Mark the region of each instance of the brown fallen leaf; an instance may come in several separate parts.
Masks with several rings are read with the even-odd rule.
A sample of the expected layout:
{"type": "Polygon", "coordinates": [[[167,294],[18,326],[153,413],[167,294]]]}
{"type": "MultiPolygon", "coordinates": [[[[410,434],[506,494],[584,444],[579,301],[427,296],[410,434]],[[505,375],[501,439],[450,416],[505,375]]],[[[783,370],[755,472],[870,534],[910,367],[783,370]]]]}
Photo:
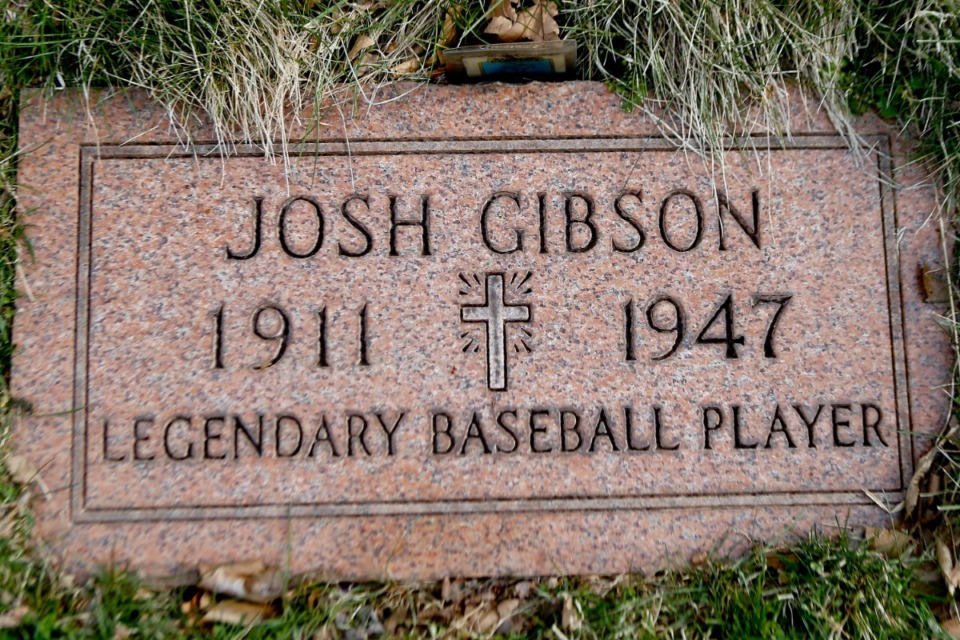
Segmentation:
{"type": "Polygon", "coordinates": [[[925,262],[919,265],[920,282],[925,303],[942,303],[949,301],[949,285],[942,269],[935,269],[925,262]]]}
{"type": "Polygon", "coordinates": [[[35,480],[39,473],[39,469],[28,459],[24,456],[16,455],[11,455],[7,457],[6,464],[9,474],[16,484],[23,485],[29,484],[35,480]]]}
{"type": "Polygon", "coordinates": [[[535,586],[533,582],[528,580],[519,582],[514,586],[514,592],[518,599],[524,600],[528,598],[535,586]]]}
{"type": "Polygon", "coordinates": [[[72,590],[76,587],[77,581],[76,575],[68,572],[63,572],[58,576],[57,581],[61,588],[65,590],[72,590]]]}
{"type": "Polygon", "coordinates": [[[268,567],[258,560],[249,562],[228,564],[210,567],[201,567],[200,587],[212,592],[260,603],[269,602],[276,599],[282,594],[284,586],[283,574],[278,570],[268,567]]]}
{"type": "Polygon", "coordinates": [[[475,628],[478,633],[483,634],[490,634],[497,628],[500,618],[495,610],[486,610],[478,619],[475,628]]]}
{"type": "Polygon", "coordinates": [[[953,585],[954,589],[960,585],[960,564],[955,564],[951,572],[948,580],[948,584],[953,585]]]}
{"type": "Polygon", "coordinates": [[[248,603],[235,600],[227,600],[218,603],[211,607],[202,617],[201,622],[210,624],[219,623],[238,625],[251,625],[274,616],[271,607],[261,604],[248,603]]]}
{"type": "Polygon", "coordinates": [[[378,11],[387,7],[389,3],[385,1],[378,0],[371,2],[361,2],[356,5],[356,9],[358,9],[364,13],[372,13],[378,11]]]}
{"type": "Polygon", "coordinates": [[[496,16],[491,19],[484,31],[486,33],[499,36],[501,40],[507,41],[510,36],[510,32],[516,24],[516,20],[511,20],[502,16],[496,16]]]}
{"type": "Polygon", "coordinates": [[[22,516],[16,509],[10,509],[0,520],[0,539],[9,538],[13,536],[22,516]]]}
{"type": "MultiPolygon", "coordinates": [[[[440,596],[442,602],[449,602],[452,600],[454,592],[454,582],[448,577],[443,579],[441,586],[441,592],[440,596]]],[[[456,590],[459,591],[459,588],[456,590]]]]}
{"type": "Polygon", "coordinates": [[[916,510],[919,500],[921,484],[932,467],[938,453],[938,449],[934,447],[923,456],[919,460],[909,484],[904,501],[904,517],[909,519],[913,517],[914,511],[916,510]]]}
{"type": "Polygon", "coordinates": [[[331,625],[324,625],[314,633],[312,640],[337,640],[337,633],[331,625]]]}
{"type": "Polygon", "coordinates": [[[559,12],[556,3],[551,0],[534,0],[534,4],[530,7],[524,8],[518,12],[512,5],[518,0],[494,0],[496,4],[492,8],[490,21],[483,32],[495,36],[501,42],[508,43],[523,40],[536,42],[550,40],[559,40],[559,26],[554,18],[559,12]]]}
{"type": "Polygon", "coordinates": [[[492,0],[489,7],[489,11],[491,18],[491,23],[502,18],[513,24],[517,19],[517,12],[512,5],[519,3],[520,0],[492,0]]]}
{"type": "Polygon", "coordinates": [[[390,70],[393,75],[406,75],[417,72],[421,67],[421,62],[419,58],[411,57],[393,66],[390,70]]]}
{"type": "Polygon", "coordinates": [[[356,39],[348,54],[348,58],[354,63],[361,53],[367,49],[376,46],[376,42],[373,38],[366,34],[360,34],[356,39]]]}
{"type": "Polygon", "coordinates": [[[454,13],[454,9],[450,8],[446,13],[440,37],[437,42],[434,52],[428,59],[426,63],[426,67],[434,67],[439,64],[445,66],[444,50],[453,45],[456,40],[458,31],[454,13]]]}
{"type": "Polygon", "coordinates": [[[25,605],[21,605],[8,611],[0,616],[0,629],[13,629],[20,626],[24,617],[30,612],[30,608],[25,605]]]}
{"type": "Polygon", "coordinates": [[[155,597],[156,593],[148,588],[139,587],[134,595],[134,600],[147,601],[151,600],[155,597]]]}
{"type": "Polygon", "coordinates": [[[448,47],[453,44],[456,39],[458,30],[456,20],[455,8],[451,8],[446,12],[445,16],[440,39],[437,44],[442,47],[448,47]]]}
{"type": "Polygon", "coordinates": [[[927,493],[930,495],[936,495],[940,490],[943,483],[942,472],[940,473],[935,473],[931,475],[927,488],[927,493]]]}
{"type": "Polygon", "coordinates": [[[514,598],[511,599],[503,600],[497,606],[497,613],[501,620],[504,620],[512,616],[519,606],[521,600],[514,598]]]}
{"type": "Polygon", "coordinates": [[[908,533],[900,530],[883,528],[868,528],[866,534],[872,549],[891,557],[899,557],[907,549],[913,545],[914,541],[913,537],[908,533]]]}
{"type": "Polygon", "coordinates": [[[392,612],[391,614],[384,623],[385,629],[391,638],[397,635],[397,630],[410,619],[409,610],[405,607],[400,607],[392,612]]]}
{"type": "Polygon", "coordinates": [[[576,632],[582,627],[582,620],[573,599],[569,595],[565,595],[564,600],[561,617],[561,624],[564,631],[571,632],[576,632]]]}
{"type": "Polygon", "coordinates": [[[955,570],[954,562],[952,553],[946,542],[939,537],[935,537],[935,555],[943,578],[948,589],[949,595],[953,595],[959,583],[955,581],[960,577],[955,570]]]}

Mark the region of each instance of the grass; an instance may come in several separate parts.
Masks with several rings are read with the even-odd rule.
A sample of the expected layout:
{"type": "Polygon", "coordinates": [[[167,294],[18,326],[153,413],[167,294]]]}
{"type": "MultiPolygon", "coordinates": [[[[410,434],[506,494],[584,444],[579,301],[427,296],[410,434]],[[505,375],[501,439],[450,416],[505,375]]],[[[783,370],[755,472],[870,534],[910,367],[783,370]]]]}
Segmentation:
{"type": "MultiPolygon", "coordinates": [[[[960,531],[960,435],[941,438],[917,512],[908,514],[914,541],[904,553],[845,535],[837,539],[816,536],[785,549],[761,548],[740,560],[707,559],[696,567],[649,576],[529,581],[482,580],[439,584],[295,584],[272,606],[276,616],[249,628],[195,621],[207,595],[193,587],[148,589],[134,572],[108,571],[75,585],[30,537],[29,491],[15,484],[0,454],[0,637],[214,637],[365,638],[382,632],[413,637],[503,635],[599,638],[615,637],[860,638],[939,637],[938,619],[957,617],[956,602],[947,594],[934,561],[937,540],[951,548],[960,531]]],[[[0,412],[7,417],[17,408],[6,387],[14,345],[10,333],[18,261],[28,256],[28,234],[15,217],[16,108],[19,91],[27,86],[139,86],[166,105],[186,140],[198,120],[212,121],[223,145],[285,139],[287,120],[307,105],[375,98],[378,85],[398,79],[427,80],[441,67],[444,47],[481,41],[488,8],[473,0],[390,0],[383,2],[248,0],[118,0],[7,0],[0,26],[0,374],[0,412]]],[[[625,106],[656,114],[661,106],[670,110],[659,126],[679,144],[709,154],[730,131],[786,133],[785,86],[795,84],[821,101],[840,131],[852,136],[850,117],[871,108],[919,136],[922,146],[917,161],[933,167],[942,189],[940,224],[951,236],[960,198],[960,4],[956,0],[852,1],[670,0],[560,0],[560,27],[581,44],[580,75],[605,81],[623,97],[625,106]]],[[[960,327],[954,305],[945,324],[959,343],[960,327]]],[[[0,453],[8,452],[4,431],[0,453]]]]}
{"type": "Polygon", "coordinates": [[[604,79],[631,105],[640,106],[653,116],[655,105],[668,108],[673,117],[661,125],[676,142],[702,153],[721,148],[720,142],[730,131],[783,133],[789,128],[785,84],[800,85],[822,98],[824,107],[841,129],[847,130],[848,115],[838,84],[840,66],[856,52],[857,3],[840,0],[801,0],[784,4],[762,0],[740,0],[733,2],[659,2],[648,0],[602,0],[570,4],[571,34],[586,44],[588,76],[604,79]],[[759,107],[760,117],[745,106],[759,107]]]}
{"type": "Polygon", "coordinates": [[[707,561],[698,567],[646,577],[636,575],[611,578],[567,578],[544,580],[479,580],[409,585],[305,583],[291,588],[275,609],[277,616],[251,627],[198,624],[190,612],[199,598],[196,589],[150,590],[132,572],[103,573],[80,587],[56,581],[56,571],[40,569],[20,599],[29,609],[20,626],[5,633],[16,638],[100,638],[135,637],[262,638],[361,638],[383,634],[407,637],[486,637],[497,631],[508,637],[637,638],[809,638],[813,637],[874,638],[943,637],[931,607],[944,599],[921,574],[931,568],[909,553],[892,557],[847,537],[828,539],[815,536],[787,550],[771,551],[760,548],[736,562],[707,561]],[[485,617],[506,602],[505,616],[485,617]]]}
{"type": "Polygon", "coordinates": [[[853,112],[874,108],[885,118],[895,119],[912,128],[922,143],[922,156],[934,164],[941,182],[945,214],[954,215],[960,202],[960,105],[956,97],[960,94],[960,2],[951,2],[865,3],[858,39],[868,43],[855,58],[847,62],[841,74],[844,91],[853,112]]]}

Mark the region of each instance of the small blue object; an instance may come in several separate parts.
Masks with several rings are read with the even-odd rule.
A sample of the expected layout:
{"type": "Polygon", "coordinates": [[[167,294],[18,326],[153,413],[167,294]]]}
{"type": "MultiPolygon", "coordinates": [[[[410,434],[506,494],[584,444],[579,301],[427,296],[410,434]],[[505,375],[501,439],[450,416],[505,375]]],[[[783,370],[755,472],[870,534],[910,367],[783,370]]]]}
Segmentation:
{"type": "Polygon", "coordinates": [[[554,71],[552,61],[548,59],[522,59],[520,60],[487,61],[481,62],[481,68],[485,76],[506,75],[526,75],[549,74],[554,71]]]}

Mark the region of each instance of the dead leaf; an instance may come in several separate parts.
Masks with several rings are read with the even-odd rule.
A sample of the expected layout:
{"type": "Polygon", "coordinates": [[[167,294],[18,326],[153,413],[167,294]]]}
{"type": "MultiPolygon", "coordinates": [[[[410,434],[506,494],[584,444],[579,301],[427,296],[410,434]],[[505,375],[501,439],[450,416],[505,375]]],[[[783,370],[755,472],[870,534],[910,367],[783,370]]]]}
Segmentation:
{"type": "Polygon", "coordinates": [[[870,547],[879,552],[891,557],[898,557],[914,543],[912,536],[906,532],[894,529],[878,528],[870,528],[865,532],[870,541],[870,547]]]}
{"type": "Polygon", "coordinates": [[[695,567],[699,567],[707,564],[709,560],[709,554],[706,552],[698,552],[693,555],[690,560],[691,566],[695,567]]]}
{"type": "Polygon", "coordinates": [[[446,60],[443,56],[443,50],[449,47],[457,40],[457,24],[454,9],[449,8],[443,18],[443,28],[440,32],[440,38],[437,42],[434,52],[427,61],[427,67],[433,67],[438,63],[442,65],[446,65],[446,60]]]}
{"type": "Polygon", "coordinates": [[[454,584],[452,580],[447,576],[442,582],[441,589],[441,602],[448,602],[452,600],[453,594],[453,590],[454,584]]]}
{"type": "Polygon", "coordinates": [[[495,610],[488,610],[480,616],[476,625],[476,631],[481,634],[488,634],[493,632],[497,627],[499,623],[499,616],[495,610]]]}
{"type": "Polygon", "coordinates": [[[9,473],[14,482],[19,485],[27,485],[34,481],[37,477],[39,473],[39,469],[28,459],[24,456],[16,455],[11,455],[7,457],[6,465],[9,473]]]}
{"type": "Polygon", "coordinates": [[[372,13],[379,10],[386,8],[389,4],[387,2],[379,0],[374,2],[362,2],[355,6],[363,12],[368,13],[372,13]]]}
{"type": "Polygon", "coordinates": [[[454,606],[452,605],[437,610],[433,615],[434,619],[438,620],[444,624],[449,625],[452,621],[457,613],[454,606]]]}
{"type": "Polygon", "coordinates": [[[935,269],[930,267],[930,265],[925,262],[919,265],[920,278],[920,282],[923,294],[924,302],[929,303],[942,303],[948,301],[950,296],[949,287],[947,280],[942,269],[935,269]]]}
{"type": "Polygon", "coordinates": [[[955,617],[941,622],[941,629],[953,638],[957,640],[960,640],[960,622],[955,617]]]}
{"type": "Polygon", "coordinates": [[[503,16],[496,16],[491,19],[484,31],[486,33],[499,36],[505,36],[510,33],[511,30],[516,23],[515,20],[511,20],[503,16]]]}
{"type": "Polygon", "coordinates": [[[948,583],[955,588],[960,585],[960,564],[955,564],[949,576],[948,583]]]}
{"type": "Polygon", "coordinates": [[[405,624],[410,618],[408,609],[404,606],[393,611],[384,624],[385,629],[391,638],[392,637],[396,636],[398,628],[405,624]]]}
{"type": "Polygon", "coordinates": [[[904,517],[911,518],[918,505],[920,490],[920,485],[932,467],[937,455],[937,448],[933,448],[920,458],[908,487],[904,502],[904,517]]]}
{"type": "Polygon", "coordinates": [[[952,597],[958,585],[954,580],[958,577],[955,568],[952,553],[948,545],[939,537],[935,537],[935,553],[938,565],[949,592],[952,597]]]}
{"type": "Polygon", "coordinates": [[[75,575],[71,573],[63,572],[58,577],[58,582],[61,587],[65,590],[73,590],[76,586],[76,582],[77,580],[75,575]]]}
{"type": "Polygon", "coordinates": [[[520,0],[491,0],[489,7],[488,7],[492,22],[499,18],[503,18],[512,23],[517,20],[517,12],[512,5],[518,4],[520,0]]]}
{"type": "Polygon", "coordinates": [[[495,4],[491,8],[491,19],[483,32],[496,36],[499,41],[506,43],[524,40],[536,42],[548,40],[559,40],[559,26],[554,18],[559,12],[556,3],[551,0],[535,0],[532,6],[522,9],[518,12],[513,6],[518,0],[494,0],[495,4]]]}
{"type": "Polygon", "coordinates": [[[360,53],[367,49],[376,46],[376,42],[373,38],[366,34],[360,34],[356,39],[348,54],[348,58],[353,62],[355,62],[360,53]]]}
{"type": "Polygon", "coordinates": [[[448,47],[453,44],[456,39],[457,33],[457,25],[453,7],[446,12],[443,25],[440,39],[437,44],[441,47],[448,47]]]}
{"type": "Polygon", "coordinates": [[[572,598],[567,594],[564,599],[561,618],[561,622],[563,630],[569,632],[576,632],[582,627],[582,620],[572,598]]]}
{"type": "Polygon", "coordinates": [[[12,537],[17,526],[21,518],[21,514],[16,510],[10,510],[0,521],[0,539],[8,538],[12,537]]]}
{"type": "Polygon", "coordinates": [[[534,584],[530,581],[522,581],[517,583],[514,587],[514,593],[519,599],[523,600],[528,598],[534,586],[534,584]]]}
{"type": "Polygon", "coordinates": [[[1,615],[0,616],[0,629],[12,629],[17,627],[21,624],[24,617],[30,612],[30,608],[25,605],[20,605],[1,615]]]}
{"type": "Polygon", "coordinates": [[[279,570],[271,568],[258,561],[229,564],[212,567],[201,567],[200,587],[213,592],[261,603],[269,602],[278,598],[283,593],[284,583],[282,574],[279,570]]]}
{"type": "Polygon", "coordinates": [[[511,23],[517,20],[517,13],[513,6],[521,0],[491,0],[488,7],[491,22],[500,18],[505,18],[511,23]]]}
{"type": "Polygon", "coordinates": [[[391,72],[395,75],[407,75],[415,72],[419,70],[421,66],[419,58],[411,57],[395,65],[391,68],[391,72]]]}
{"type": "Polygon", "coordinates": [[[314,633],[312,640],[336,640],[338,636],[334,628],[330,625],[324,625],[314,633]]]}
{"type": "Polygon", "coordinates": [[[512,616],[520,604],[520,600],[515,598],[502,601],[497,605],[497,613],[501,619],[506,619],[512,616]]]}
{"type": "Polygon", "coordinates": [[[380,61],[380,57],[376,54],[372,52],[369,52],[364,54],[356,64],[357,67],[369,67],[375,65],[380,61]]]}
{"type": "Polygon", "coordinates": [[[251,625],[273,616],[273,609],[265,605],[242,602],[235,600],[226,600],[216,604],[205,613],[201,621],[208,624],[219,623],[238,625],[251,625]]]}
{"type": "Polygon", "coordinates": [[[940,490],[943,483],[943,473],[936,473],[930,476],[930,480],[927,487],[927,493],[931,495],[936,495],[940,490]]]}

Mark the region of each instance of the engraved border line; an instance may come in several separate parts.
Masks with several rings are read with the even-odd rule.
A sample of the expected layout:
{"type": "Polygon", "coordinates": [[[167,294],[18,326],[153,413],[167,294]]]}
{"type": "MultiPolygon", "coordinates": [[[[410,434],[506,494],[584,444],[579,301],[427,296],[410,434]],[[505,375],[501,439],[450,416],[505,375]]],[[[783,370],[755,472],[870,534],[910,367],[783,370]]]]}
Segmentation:
{"type": "MultiPolygon", "coordinates": [[[[87,505],[87,427],[89,324],[92,271],[92,232],[94,161],[100,159],[160,159],[220,157],[220,147],[210,144],[189,146],[158,143],[134,145],[80,145],[80,208],[78,220],[77,281],[77,287],[71,499],[72,515],[74,522],[132,522],[137,521],[329,516],[409,515],[573,511],[642,510],[759,507],[874,505],[861,489],[811,492],[783,491],[718,494],[635,496],[590,496],[470,499],[392,502],[387,501],[167,507],[94,508],[87,505]]],[[[647,151],[677,151],[672,142],[659,137],[594,137],[537,139],[533,138],[377,140],[342,142],[297,143],[296,148],[304,156],[466,154],[647,151]]],[[[886,271],[894,397],[896,404],[900,485],[896,490],[875,490],[895,501],[903,496],[904,478],[909,475],[913,445],[910,437],[910,455],[905,457],[900,433],[911,424],[906,382],[903,315],[896,236],[888,231],[896,228],[895,195],[884,179],[892,176],[889,135],[863,137],[878,148],[878,176],[886,271]]],[[[754,147],[759,151],[826,150],[849,150],[840,136],[814,134],[754,147]]],[[[263,157],[263,148],[257,145],[238,145],[230,157],[263,157]]],[[[744,138],[724,145],[725,150],[738,150],[744,138]]],[[[747,140],[767,140],[766,136],[754,136],[747,140]]]]}
{"type": "Polygon", "coordinates": [[[874,502],[861,491],[831,494],[829,500],[819,493],[794,493],[785,495],[770,495],[756,493],[722,496],[682,496],[614,498],[577,498],[522,500],[500,499],[466,501],[454,500],[431,502],[383,503],[375,502],[321,507],[305,503],[271,504],[244,507],[228,506],[162,507],[143,514],[141,509],[115,509],[89,510],[76,522],[114,522],[259,518],[397,516],[508,513],[565,512],[632,510],[697,510],[708,508],[802,507],[807,506],[875,506],[874,502]]]}

